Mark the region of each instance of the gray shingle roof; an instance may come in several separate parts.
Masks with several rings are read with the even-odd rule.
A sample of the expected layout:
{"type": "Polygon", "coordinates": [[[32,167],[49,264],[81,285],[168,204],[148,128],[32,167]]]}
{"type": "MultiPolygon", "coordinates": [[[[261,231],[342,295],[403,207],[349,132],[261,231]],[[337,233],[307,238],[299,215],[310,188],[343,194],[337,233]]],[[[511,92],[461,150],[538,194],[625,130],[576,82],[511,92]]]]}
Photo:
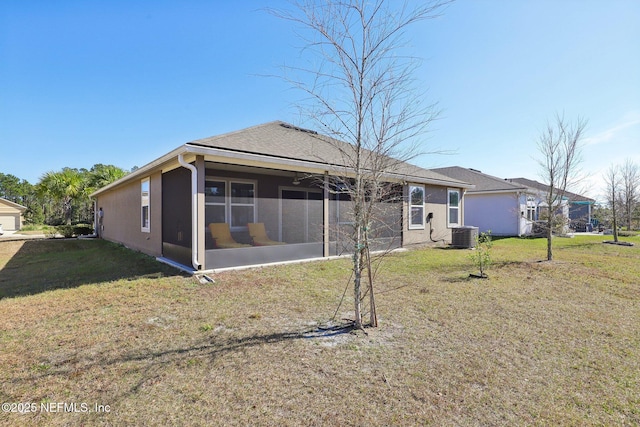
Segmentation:
{"type": "MultiPolygon", "coordinates": [[[[537,181],[524,178],[511,178],[507,181],[518,184],[523,185],[532,189],[544,192],[548,191],[549,186],[545,184],[541,183],[537,181]]],[[[565,196],[571,201],[578,202],[584,202],[595,203],[595,200],[578,194],[567,191],[565,191],[565,196]]]]}
{"type": "MultiPolygon", "coordinates": [[[[186,144],[202,147],[219,148],[241,152],[265,155],[277,158],[308,161],[331,165],[340,168],[348,168],[352,163],[347,159],[354,153],[354,147],[350,144],[322,135],[314,131],[297,127],[281,121],[274,121],[229,133],[193,141],[186,144]]],[[[467,188],[467,182],[441,174],[436,171],[424,169],[405,162],[399,162],[394,167],[392,172],[408,177],[415,177],[435,181],[441,181],[445,185],[459,185],[467,188]]]]}
{"type": "MultiPolygon", "coordinates": [[[[177,156],[191,149],[200,150],[199,154],[207,155],[207,149],[226,151],[227,153],[215,153],[216,157],[229,155],[229,163],[233,163],[234,153],[242,153],[247,156],[271,157],[275,168],[281,160],[284,170],[287,162],[294,161],[314,163],[324,169],[328,165],[333,167],[336,174],[348,172],[351,164],[347,159],[354,149],[352,145],[320,134],[314,131],[300,128],[280,121],[274,121],[268,123],[216,136],[195,140],[182,145],[161,157],[145,165],[128,175],[94,192],[91,197],[95,196],[144,175],[165,165],[177,163],[177,156]]],[[[443,175],[435,171],[422,168],[408,163],[394,160],[392,169],[384,168],[385,175],[390,179],[462,188],[472,188],[473,184],[443,175]]]]}
{"type": "Polygon", "coordinates": [[[326,163],[338,165],[342,162],[342,157],[337,149],[333,148],[332,140],[313,131],[304,129],[279,121],[275,121],[224,134],[193,141],[187,144],[213,148],[222,148],[235,151],[273,156],[282,158],[326,163]]]}
{"type": "Polygon", "coordinates": [[[475,188],[467,191],[469,193],[494,192],[500,192],[511,191],[515,192],[519,191],[523,191],[527,189],[524,185],[517,185],[500,178],[485,174],[476,170],[455,166],[432,169],[436,172],[446,176],[470,183],[475,185],[475,188]]]}

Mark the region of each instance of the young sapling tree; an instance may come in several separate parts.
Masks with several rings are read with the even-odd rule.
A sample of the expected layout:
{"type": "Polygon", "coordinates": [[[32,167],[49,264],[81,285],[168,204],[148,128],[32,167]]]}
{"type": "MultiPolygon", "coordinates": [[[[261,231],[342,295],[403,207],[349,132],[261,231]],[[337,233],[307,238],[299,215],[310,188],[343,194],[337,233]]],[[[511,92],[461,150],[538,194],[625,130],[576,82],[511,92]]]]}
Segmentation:
{"type": "Polygon", "coordinates": [[[474,264],[479,270],[480,275],[474,274],[470,274],[470,277],[483,278],[488,278],[486,271],[492,262],[491,255],[491,249],[493,245],[491,234],[491,229],[476,236],[475,241],[475,247],[470,257],[474,263],[474,264]]]}

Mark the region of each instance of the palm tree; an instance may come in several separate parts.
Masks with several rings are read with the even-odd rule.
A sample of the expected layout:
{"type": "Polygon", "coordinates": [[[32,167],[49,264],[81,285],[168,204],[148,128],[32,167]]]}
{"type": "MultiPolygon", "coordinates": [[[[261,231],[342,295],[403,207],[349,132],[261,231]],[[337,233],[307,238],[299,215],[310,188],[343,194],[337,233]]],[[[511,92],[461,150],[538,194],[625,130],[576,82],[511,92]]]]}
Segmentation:
{"type": "Polygon", "coordinates": [[[64,222],[69,225],[73,219],[90,222],[92,217],[92,204],[90,198],[90,194],[97,190],[126,175],[128,172],[116,166],[100,164],[96,164],[90,170],[70,168],[66,167],[57,172],[51,171],[44,174],[36,186],[38,194],[44,199],[46,203],[54,209],[58,208],[64,222]]]}
{"type": "Polygon", "coordinates": [[[38,193],[45,197],[47,196],[55,203],[61,204],[64,220],[66,224],[71,225],[73,209],[73,199],[82,194],[85,188],[85,181],[81,173],[76,169],[65,167],[59,172],[55,172],[51,171],[44,174],[37,185],[38,193]]]}

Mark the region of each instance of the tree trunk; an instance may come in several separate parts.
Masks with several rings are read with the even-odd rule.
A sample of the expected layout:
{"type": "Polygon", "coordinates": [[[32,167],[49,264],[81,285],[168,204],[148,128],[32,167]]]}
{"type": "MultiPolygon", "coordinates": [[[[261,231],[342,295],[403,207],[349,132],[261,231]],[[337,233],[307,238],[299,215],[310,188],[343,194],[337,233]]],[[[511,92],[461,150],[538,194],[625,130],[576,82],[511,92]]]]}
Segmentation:
{"type": "Polygon", "coordinates": [[[618,232],[617,227],[618,229],[617,222],[617,215],[615,199],[614,197],[614,201],[612,204],[613,227],[613,232],[614,242],[618,242],[618,232]]]}
{"type": "Polygon", "coordinates": [[[553,218],[551,214],[551,209],[549,209],[549,218],[547,222],[547,258],[548,262],[553,260],[552,245],[553,223],[553,218]]]}
{"type": "Polygon", "coordinates": [[[356,221],[356,233],[354,257],[353,263],[354,279],[354,308],[355,326],[358,328],[362,328],[362,309],[361,300],[362,290],[361,286],[362,282],[362,251],[361,247],[362,243],[361,234],[361,226],[356,221]]]}
{"type": "Polygon", "coordinates": [[[367,258],[367,266],[366,266],[368,273],[369,288],[370,304],[370,327],[378,327],[377,315],[375,302],[373,282],[371,260],[369,247],[367,242],[366,254],[367,258]]]}
{"type": "Polygon", "coordinates": [[[72,221],[72,208],[73,210],[72,203],[72,198],[68,198],[64,200],[63,205],[65,221],[66,226],[67,225],[71,225],[72,221]]]}

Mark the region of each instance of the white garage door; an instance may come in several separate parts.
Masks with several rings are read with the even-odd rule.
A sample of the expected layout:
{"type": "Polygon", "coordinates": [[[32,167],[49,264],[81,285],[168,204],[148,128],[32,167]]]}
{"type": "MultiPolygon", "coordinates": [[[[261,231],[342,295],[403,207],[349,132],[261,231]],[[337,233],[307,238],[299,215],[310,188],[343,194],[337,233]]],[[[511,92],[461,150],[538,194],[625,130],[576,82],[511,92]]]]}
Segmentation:
{"type": "Polygon", "coordinates": [[[14,216],[0,215],[0,225],[1,223],[3,229],[7,231],[12,231],[16,230],[16,217],[14,216]]]}

